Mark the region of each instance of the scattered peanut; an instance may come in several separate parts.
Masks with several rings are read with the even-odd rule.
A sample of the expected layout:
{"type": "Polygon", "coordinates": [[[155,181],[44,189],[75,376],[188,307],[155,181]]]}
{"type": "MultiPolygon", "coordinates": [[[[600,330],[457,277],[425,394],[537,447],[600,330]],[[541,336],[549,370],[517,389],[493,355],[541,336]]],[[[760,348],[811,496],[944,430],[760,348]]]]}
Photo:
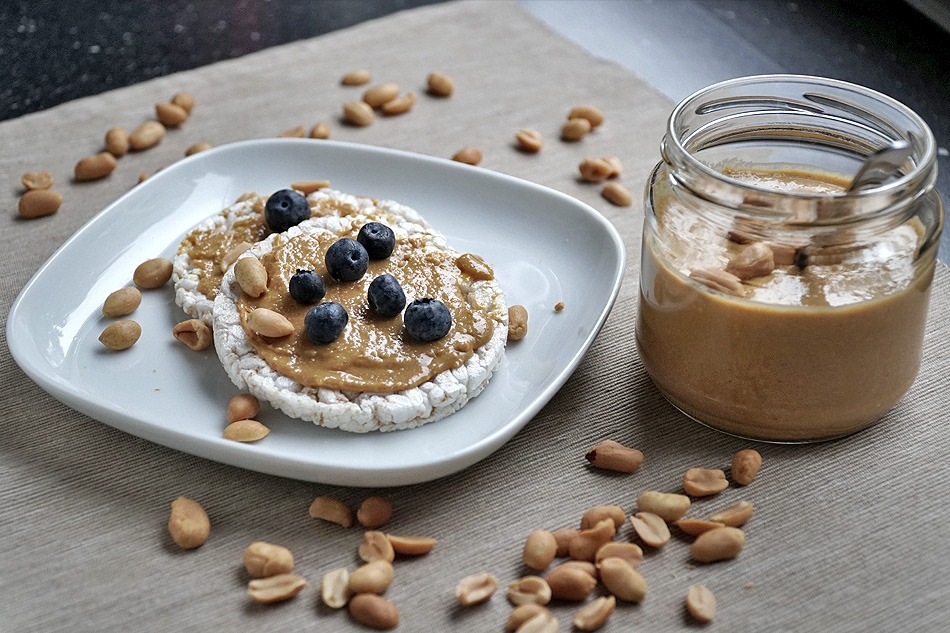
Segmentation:
{"type": "Polygon", "coordinates": [[[593,157],[588,157],[581,162],[578,167],[581,177],[585,181],[593,183],[600,183],[607,179],[614,169],[605,159],[593,157]]]}
{"type": "Polygon", "coordinates": [[[21,177],[21,183],[26,190],[45,190],[50,188],[53,184],[53,177],[51,173],[46,170],[41,172],[26,172],[21,177]]]}
{"type": "Polygon", "coordinates": [[[347,587],[351,595],[362,593],[383,594],[391,584],[394,574],[393,564],[385,560],[375,560],[359,567],[350,574],[347,587]]]}
{"type": "Polygon", "coordinates": [[[349,578],[349,574],[346,568],[340,568],[326,573],[322,578],[321,587],[321,597],[324,603],[329,607],[335,609],[340,609],[346,605],[351,595],[348,586],[349,578]]]}
{"type": "Polygon", "coordinates": [[[714,619],[717,605],[715,596],[708,588],[703,585],[693,585],[688,588],[685,600],[686,609],[693,618],[700,622],[705,623],[711,622],[714,619]]]}
{"type": "Polygon", "coordinates": [[[577,106],[571,109],[567,116],[568,120],[575,118],[583,118],[589,121],[592,128],[596,128],[602,124],[605,118],[603,113],[595,106],[586,104],[577,106]]]}
{"type": "Polygon", "coordinates": [[[303,577],[290,573],[286,573],[259,579],[251,580],[248,584],[248,595],[253,601],[264,604],[269,604],[288,600],[296,596],[309,584],[303,577]]]}
{"type": "Polygon", "coordinates": [[[395,604],[375,594],[357,594],[349,600],[349,611],[352,617],[366,626],[379,630],[385,630],[397,627],[399,623],[399,612],[395,604]]]}
{"type": "Polygon", "coordinates": [[[616,600],[614,596],[599,597],[579,610],[575,615],[573,622],[574,627],[579,630],[586,632],[599,630],[615,610],[616,600]]]}
{"type": "Polygon", "coordinates": [[[717,494],[728,487],[728,482],[723,471],[718,469],[689,468],[685,473],[683,479],[683,487],[687,494],[699,497],[717,494]]]}
{"type": "Polygon", "coordinates": [[[412,108],[416,100],[414,92],[407,92],[404,96],[390,100],[380,106],[382,113],[388,116],[393,116],[406,113],[412,108]]]}
{"type": "Polygon", "coordinates": [[[290,128],[286,129],[277,135],[280,138],[302,138],[306,136],[307,130],[302,126],[297,126],[290,128]]]}
{"type": "Polygon", "coordinates": [[[558,550],[557,542],[553,533],[543,530],[539,530],[533,532],[528,536],[524,545],[522,559],[526,566],[538,571],[546,569],[554,559],[558,550]]]}
{"type": "Polygon", "coordinates": [[[722,527],[702,533],[691,545],[691,556],[693,560],[702,563],[708,563],[735,558],[743,549],[745,542],[745,535],[742,530],[732,527],[722,527]]]}
{"type": "Polygon", "coordinates": [[[372,496],[365,499],[362,503],[356,514],[357,520],[362,526],[372,529],[380,527],[389,521],[393,513],[393,508],[389,501],[379,496],[372,496]]]}
{"type": "Polygon", "coordinates": [[[740,527],[746,523],[751,517],[755,507],[750,503],[741,499],[727,508],[712,515],[709,520],[712,522],[718,522],[726,526],[733,527],[740,527]]]}
{"type": "Polygon", "coordinates": [[[742,296],[746,293],[740,279],[734,275],[723,270],[709,269],[695,269],[689,274],[689,278],[713,290],[736,296],[742,296]]]}
{"type": "Polygon", "coordinates": [[[192,350],[197,351],[201,351],[206,349],[212,344],[213,340],[211,329],[206,323],[199,319],[189,319],[175,325],[172,331],[174,337],[192,350]]]}
{"type": "Polygon", "coordinates": [[[182,549],[194,549],[204,544],[210,533],[210,521],[206,512],[199,503],[191,499],[182,496],[175,499],[171,504],[171,509],[168,524],[168,530],[174,542],[182,549]]]}
{"type": "Polygon", "coordinates": [[[627,207],[632,205],[633,201],[633,197],[630,191],[625,187],[619,183],[615,182],[607,182],[604,186],[601,192],[602,197],[616,206],[627,207]]]}
{"type": "Polygon", "coordinates": [[[97,339],[107,348],[114,351],[121,351],[129,348],[138,340],[141,334],[141,327],[137,322],[130,320],[120,320],[109,325],[100,335],[97,339]]]}
{"type": "Polygon", "coordinates": [[[133,273],[133,281],[138,288],[143,289],[155,289],[163,286],[168,282],[171,277],[173,266],[172,262],[165,258],[152,258],[138,265],[133,273]]]}
{"type": "Polygon", "coordinates": [[[231,398],[228,404],[226,414],[226,419],[230,423],[240,420],[252,419],[256,417],[260,410],[260,404],[258,399],[254,395],[241,393],[231,398]]]}
{"type": "Polygon", "coordinates": [[[578,534],[571,542],[569,549],[569,554],[572,559],[576,560],[593,561],[597,550],[604,544],[612,540],[616,532],[616,526],[611,518],[600,520],[594,527],[585,530],[581,530],[578,534]]]}
{"type": "Polygon", "coordinates": [[[561,139],[570,142],[575,142],[580,140],[590,132],[592,127],[589,121],[583,118],[571,118],[562,126],[561,133],[561,139]]]}
{"type": "Polygon", "coordinates": [[[261,336],[272,338],[279,338],[287,336],[294,332],[294,326],[287,318],[276,312],[266,308],[259,308],[250,312],[247,317],[246,326],[253,332],[261,336]]]}
{"type": "Polygon", "coordinates": [[[550,615],[550,611],[544,606],[534,603],[527,603],[518,606],[512,610],[506,623],[505,628],[509,633],[515,632],[522,625],[529,620],[539,615],[544,614],[550,615]]]}
{"type": "Polygon", "coordinates": [[[127,316],[136,310],[139,306],[141,302],[141,293],[136,287],[128,286],[115,291],[108,295],[103,305],[102,312],[104,316],[112,318],[116,317],[127,316]]]}
{"type": "Polygon", "coordinates": [[[612,440],[603,440],[584,456],[594,467],[614,471],[628,473],[634,472],[642,464],[644,457],[642,451],[624,446],[612,440]]]}
{"type": "Polygon", "coordinates": [[[315,139],[326,139],[330,138],[330,129],[327,123],[319,122],[312,126],[309,133],[309,137],[315,139]]]}
{"type": "Polygon", "coordinates": [[[745,449],[737,452],[734,456],[732,461],[731,472],[732,479],[738,484],[744,486],[750,484],[756,477],[762,465],[762,458],[758,451],[751,449],[745,449]]]}
{"type": "Polygon", "coordinates": [[[591,593],[597,584],[596,578],[582,569],[566,564],[557,567],[546,575],[545,579],[551,589],[552,597],[556,599],[570,601],[582,601],[591,593]]]}
{"type": "Polygon", "coordinates": [[[481,573],[469,576],[460,580],[456,587],[455,594],[458,601],[461,605],[466,607],[480,604],[490,599],[498,587],[498,581],[495,576],[487,573],[481,573]]]}
{"type": "Polygon", "coordinates": [[[542,149],[543,145],[543,138],[539,131],[531,129],[520,129],[515,135],[518,148],[525,152],[536,153],[542,149]]]}
{"type": "Polygon", "coordinates": [[[258,541],[250,544],[243,553],[243,560],[245,568],[253,578],[262,578],[289,573],[293,570],[294,560],[292,553],[285,547],[264,542],[258,541]]]}
{"type": "Polygon", "coordinates": [[[329,522],[338,524],[344,527],[351,527],[353,523],[353,516],[351,510],[341,501],[328,497],[317,497],[311,504],[308,511],[310,517],[322,519],[329,522]]]}
{"type": "Polygon", "coordinates": [[[148,149],[158,144],[165,137],[165,127],[158,121],[151,120],[144,123],[135,128],[130,135],[129,139],[130,145],[130,149],[134,151],[140,151],[148,149]]]}
{"type": "Polygon", "coordinates": [[[588,509],[582,516],[580,527],[583,530],[590,529],[604,519],[611,519],[616,530],[623,526],[627,519],[626,512],[619,505],[602,505],[588,509]]]}
{"type": "Polygon", "coordinates": [[[427,85],[430,94],[440,97],[449,97],[454,91],[454,83],[452,79],[443,73],[437,72],[432,72],[427,77],[427,85]]]}
{"type": "Polygon", "coordinates": [[[773,254],[773,260],[776,267],[783,266],[790,266],[794,264],[797,250],[794,246],[783,244],[768,243],[767,245],[771,250],[773,254]]]}
{"type": "Polygon", "coordinates": [[[610,175],[609,173],[608,178],[615,178],[620,176],[623,172],[623,165],[619,158],[615,156],[604,156],[603,160],[610,164],[612,169],[610,175]]]}
{"type": "Polygon", "coordinates": [[[729,261],[725,269],[727,273],[733,274],[741,280],[751,279],[771,274],[775,267],[774,256],[772,251],[765,243],[757,242],[746,246],[729,261]]]}
{"type": "Polygon", "coordinates": [[[241,442],[253,442],[261,440],[268,435],[270,431],[268,427],[255,420],[247,419],[234,421],[226,426],[222,435],[224,439],[241,442]]]}
{"type": "Polygon", "coordinates": [[[643,542],[652,547],[657,548],[661,547],[667,543],[671,537],[669,529],[665,521],[661,517],[649,512],[639,512],[630,519],[633,526],[634,530],[643,542]]]}
{"type": "Polygon", "coordinates": [[[636,568],[639,564],[643,557],[643,552],[641,548],[634,543],[620,542],[608,542],[600,547],[595,554],[595,563],[599,564],[603,559],[612,557],[621,559],[626,561],[632,566],[636,568]]]}
{"type": "Polygon", "coordinates": [[[330,181],[326,180],[318,180],[314,181],[298,181],[291,184],[291,188],[305,195],[308,195],[322,189],[330,186],[330,181]]]}
{"type": "Polygon", "coordinates": [[[557,302],[554,307],[555,312],[559,313],[563,311],[564,310],[566,306],[564,302],[557,302]]]}
{"type": "Polygon", "coordinates": [[[195,105],[195,99],[192,94],[185,92],[178,92],[171,99],[171,103],[180,107],[190,114],[195,105]]]}
{"type": "Polygon", "coordinates": [[[576,528],[563,528],[552,532],[557,545],[556,556],[561,557],[568,556],[570,543],[579,532],[576,528]]]}
{"type": "Polygon", "coordinates": [[[478,148],[472,147],[467,147],[458,151],[452,156],[452,160],[471,165],[478,165],[483,158],[482,153],[478,148]]]}
{"type": "Polygon", "coordinates": [[[343,117],[344,121],[352,125],[362,127],[370,125],[374,119],[373,109],[367,104],[361,101],[353,101],[343,104],[343,117]]]}
{"type": "Polygon", "coordinates": [[[628,602],[641,602],[645,597],[647,589],[647,583],[640,573],[625,560],[618,558],[605,558],[600,564],[600,581],[608,592],[619,599],[628,602]]]}
{"type": "Polygon", "coordinates": [[[509,584],[507,592],[507,597],[510,603],[515,606],[532,603],[541,605],[545,605],[549,603],[552,597],[551,590],[547,582],[543,578],[536,576],[525,576],[509,584]]]}
{"type": "Polygon", "coordinates": [[[689,509],[691,502],[689,496],[655,491],[646,491],[637,498],[637,507],[640,511],[649,512],[661,517],[665,522],[673,522],[683,517],[689,509]]]}
{"type": "Polygon", "coordinates": [[[696,536],[713,529],[726,525],[721,522],[710,520],[706,520],[694,518],[683,518],[674,523],[684,533],[692,536],[696,536]]]}
{"type": "Polygon", "coordinates": [[[173,103],[157,103],[155,106],[156,117],[160,123],[167,127],[177,127],[184,123],[188,117],[188,112],[180,106],[173,103]]]}
{"type": "Polygon", "coordinates": [[[509,341],[515,341],[523,339],[527,333],[528,325],[528,314],[526,308],[521,305],[513,305],[509,307],[508,314],[509,321],[507,339],[509,341]]]}
{"type": "Polygon", "coordinates": [[[116,159],[110,152],[100,152],[98,154],[87,156],[79,160],[75,166],[74,171],[74,179],[78,182],[83,182],[97,180],[104,178],[112,173],[117,165],[116,159]]]}
{"type": "Polygon", "coordinates": [[[58,211],[62,203],[63,199],[62,195],[57,191],[50,189],[32,189],[25,192],[20,198],[18,204],[18,212],[21,218],[31,219],[48,216],[58,211]]]}
{"type": "Polygon", "coordinates": [[[516,633],[558,633],[558,622],[549,612],[536,615],[526,621],[517,628],[516,633]]]}
{"type": "Polygon", "coordinates": [[[586,573],[592,576],[596,579],[598,575],[598,571],[596,566],[592,561],[569,560],[560,565],[559,567],[573,569],[577,569],[586,573]]]}
{"type": "Polygon", "coordinates": [[[219,264],[220,269],[222,273],[226,273],[230,266],[236,262],[241,257],[239,256],[254,246],[251,243],[242,241],[229,249],[222,258],[219,264]]]}
{"type": "Polygon", "coordinates": [[[347,73],[342,76],[340,83],[345,86],[354,86],[365,85],[371,81],[371,75],[369,71],[360,69],[361,70],[354,70],[347,73]]]}
{"type": "Polygon", "coordinates": [[[413,556],[425,555],[434,549],[437,544],[437,540],[431,537],[417,536],[399,536],[386,534],[396,554],[402,555],[413,556]]]}
{"type": "Polygon", "coordinates": [[[392,83],[383,83],[374,86],[365,91],[362,97],[363,102],[372,108],[377,108],[388,102],[394,100],[400,94],[400,88],[398,84],[392,83]]]}
{"type": "Polygon", "coordinates": [[[358,548],[358,554],[361,559],[368,563],[381,560],[392,563],[395,557],[395,552],[391,543],[385,534],[379,531],[366,531],[363,540],[358,548]]]}
{"type": "Polygon", "coordinates": [[[207,142],[199,142],[191,145],[187,148],[184,154],[187,157],[201,152],[206,151],[212,148],[211,144],[207,142]]]}

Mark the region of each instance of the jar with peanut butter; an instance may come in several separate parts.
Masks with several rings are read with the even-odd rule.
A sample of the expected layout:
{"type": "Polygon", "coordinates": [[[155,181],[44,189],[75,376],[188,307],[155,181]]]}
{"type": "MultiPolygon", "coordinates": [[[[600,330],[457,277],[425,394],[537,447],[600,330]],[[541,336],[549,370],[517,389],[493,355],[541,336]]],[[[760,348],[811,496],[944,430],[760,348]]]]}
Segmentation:
{"type": "Polygon", "coordinates": [[[656,386],[676,408],[706,425],[741,437],[780,442],[809,442],[844,436],[873,424],[895,405],[913,383],[920,365],[927,307],[944,212],[934,187],[936,146],[928,126],[909,108],[870,89],[830,79],[789,75],[740,78],[712,86],[687,97],[671,114],[662,147],[662,157],[647,184],[636,339],[643,363],[656,386]],[[907,159],[891,173],[858,191],[851,187],[853,177],[869,155],[896,142],[908,145],[907,159]]]}

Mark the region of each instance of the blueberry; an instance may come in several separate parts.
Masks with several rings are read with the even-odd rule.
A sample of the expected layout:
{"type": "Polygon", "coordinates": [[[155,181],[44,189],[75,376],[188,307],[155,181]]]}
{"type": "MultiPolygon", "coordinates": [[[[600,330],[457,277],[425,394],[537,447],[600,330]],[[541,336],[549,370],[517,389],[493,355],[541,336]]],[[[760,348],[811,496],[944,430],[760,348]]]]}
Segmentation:
{"type": "Polygon", "coordinates": [[[265,206],[265,220],[271,231],[277,233],[283,232],[305,220],[310,217],[310,207],[305,197],[300,193],[291,189],[284,189],[276,192],[269,197],[265,206]]]}
{"type": "Polygon", "coordinates": [[[367,296],[370,308],[380,316],[386,318],[395,316],[401,312],[406,304],[406,297],[398,281],[391,274],[383,274],[375,278],[371,283],[368,289],[367,296]]]}
{"type": "Polygon", "coordinates": [[[421,342],[429,342],[444,337],[452,326],[452,318],[448,307],[442,302],[436,299],[423,298],[415,300],[407,307],[403,318],[405,328],[410,337],[421,342]]]}
{"type": "Polygon", "coordinates": [[[371,222],[362,226],[357,237],[357,241],[365,247],[370,259],[376,260],[388,258],[392,254],[395,244],[395,237],[393,231],[387,226],[378,222],[371,222]]]}
{"type": "Polygon", "coordinates": [[[343,282],[350,282],[359,280],[366,272],[369,258],[366,249],[358,242],[350,238],[342,238],[329,247],[325,256],[325,263],[328,272],[333,279],[343,282]]]}
{"type": "Polygon", "coordinates": [[[307,305],[319,303],[324,297],[326,293],[323,278],[312,270],[308,270],[298,269],[296,273],[292,276],[289,282],[289,291],[292,298],[298,303],[307,305]]]}
{"type": "Polygon", "coordinates": [[[348,314],[343,306],[335,302],[324,302],[310,309],[306,314],[304,322],[306,335],[313,343],[330,343],[337,339],[348,322],[348,314]]]}

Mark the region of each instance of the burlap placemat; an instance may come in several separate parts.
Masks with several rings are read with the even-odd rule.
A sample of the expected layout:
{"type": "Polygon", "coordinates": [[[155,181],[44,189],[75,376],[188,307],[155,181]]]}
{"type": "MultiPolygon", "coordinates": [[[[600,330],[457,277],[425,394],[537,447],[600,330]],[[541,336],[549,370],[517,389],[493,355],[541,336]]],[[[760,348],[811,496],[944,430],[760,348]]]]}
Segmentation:
{"type": "MultiPolygon", "coordinates": [[[[275,136],[284,129],[327,119],[336,138],[448,157],[467,144],[482,148],[485,166],[550,186],[591,204],[611,220],[622,234],[630,257],[622,293],[598,341],[565,387],[525,429],[494,455],[461,473],[426,484],[382,491],[321,486],[252,473],[179,453],[112,429],[63,407],[25,377],[1,345],[0,526],[0,631],[345,630],[359,628],[346,614],[320,607],[317,588],[324,572],[347,564],[352,569],[362,532],[311,520],[305,510],[316,495],[338,496],[354,507],[369,494],[382,493],[397,509],[387,531],[437,536],[438,548],[424,559],[397,561],[396,579],[386,595],[401,608],[401,631],[500,631],[510,609],[502,590],[487,604],[467,610],[457,607],[452,591],[460,577],[483,570],[496,574],[504,585],[527,572],[520,562],[523,539],[533,529],[575,525],[588,506],[615,502],[632,511],[637,494],[646,489],[676,490],[687,466],[726,467],[733,452],[749,444],[708,430],[684,419],[653,388],[638,361],[633,334],[642,210],[615,208],[599,197],[599,189],[575,181],[576,164],[586,155],[618,154],[627,168],[623,180],[639,198],[671,105],[629,73],[590,55],[545,29],[511,2],[465,2],[414,10],[336,33],[74,102],[0,125],[0,173],[7,184],[8,211],[0,238],[0,314],[6,316],[17,293],[47,257],[82,224],[135,183],[138,174],[170,164],[194,141],[221,142],[275,136]],[[76,159],[100,149],[103,132],[113,125],[133,127],[178,89],[192,91],[199,102],[189,122],[153,150],[124,158],[109,180],[84,186],[68,182],[76,159]],[[354,93],[337,85],[343,71],[368,67],[377,78],[420,89],[428,72],[437,69],[456,78],[457,94],[445,102],[422,96],[411,114],[358,129],[338,125],[339,106],[354,93]],[[241,553],[255,539],[289,546],[311,586],[290,603],[265,608],[248,602],[241,553]],[[14,218],[19,174],[37,168],[52,170],[67,201],[53,217],[27,222],[14,218]],[[197,551],[182,552],[173,545],[165,529],[169,502],[180,494],[196,498],[208,509],[214,527],[209,542],[197,551]],[[584,451],[607,437],[641,448],[648,458],[640,472],[613,477],[586,467],[584,451]],[[604,128],[576,145],[555,140],[566,110],[581,102],[596,102],[608,116],[604,128]],[[512,150],[512,135],[520,127],[537,127],[549,140],[537,157],[512,150]]],[[[720,606],[716,627],[732,630],[941,631],[950,616],[950,584],[942,560],[950,540],[946,369],[950,361],[950,274],[939,266],[922,372],[911,393],[880,424],[854,437],[815,446],[758,446],[766,465],[754,485],[694,504],[699,516],[744,497],[756,504],[745,551],[734,561],[697,568],[688,566],[688,542],[676,538],[640,566],[651,587],[643,605],[621,605],[603,631],[688,629],[696,627],[683,612],[683,597],[689,584],[704,583],[716,591],[720,606]]],[[[577,606],[557,603],[552,609],[566,631],[577,606]]]]}

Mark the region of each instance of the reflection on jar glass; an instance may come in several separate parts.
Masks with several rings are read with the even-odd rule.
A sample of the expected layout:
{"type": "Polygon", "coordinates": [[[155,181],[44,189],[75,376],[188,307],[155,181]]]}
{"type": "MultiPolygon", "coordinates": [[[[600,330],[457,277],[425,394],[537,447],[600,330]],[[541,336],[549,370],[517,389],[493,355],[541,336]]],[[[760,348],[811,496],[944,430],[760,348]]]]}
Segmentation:
{"type": "Polygon", "coordinates": [[[641,357],[653,381],[668,400],[686,414],[714,428],[747,438],[791,442],[817,441],[846,435],[878,421],[909,389],[919,369],[927,308],[943,213],[934,185],[936,171],[934,138],[925,123],[904,105],[866,88],[825,78],[785,75],[735,79],[699,91],[679,104],[671,115],[662,147],[663,160],[653,170],[647,186],[637,337],[641,357]],[[896,172],[858,191],[848,191],[854,176],[870,153],[900,141],[909,148],[896,172]]]}

